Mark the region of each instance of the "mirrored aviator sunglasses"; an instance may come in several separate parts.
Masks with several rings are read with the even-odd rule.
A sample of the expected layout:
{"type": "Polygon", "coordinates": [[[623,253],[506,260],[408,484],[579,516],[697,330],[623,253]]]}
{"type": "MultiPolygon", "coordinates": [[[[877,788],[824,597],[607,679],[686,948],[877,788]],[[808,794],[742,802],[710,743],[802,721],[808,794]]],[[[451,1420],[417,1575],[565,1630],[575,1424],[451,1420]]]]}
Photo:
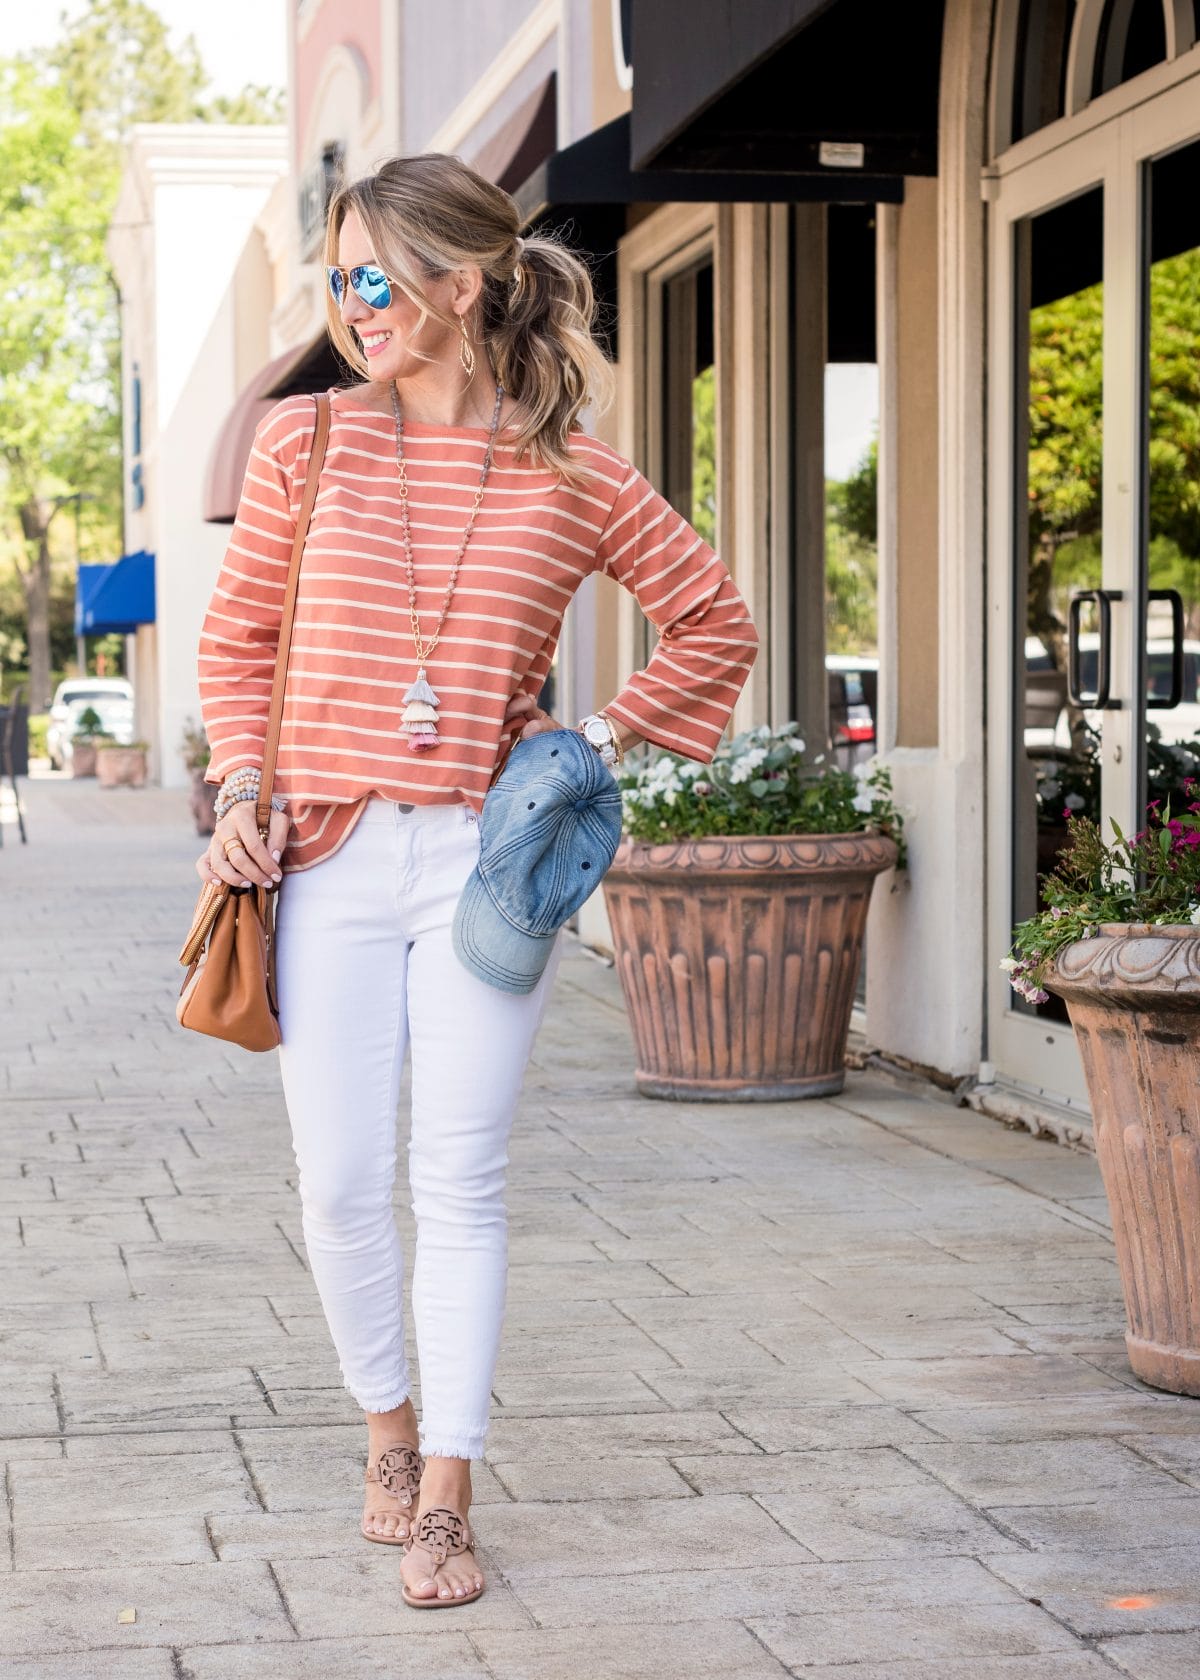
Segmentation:
{"type": "Polygon", "coordinates": [[[367,264],[353,267],[329,266],[326,271],[330,293],[336,306],[342,306],[348,284],[362,301],[374,309],[386,309],[392,301],[391,285],[384,271],[376,265],[367,264]]]}

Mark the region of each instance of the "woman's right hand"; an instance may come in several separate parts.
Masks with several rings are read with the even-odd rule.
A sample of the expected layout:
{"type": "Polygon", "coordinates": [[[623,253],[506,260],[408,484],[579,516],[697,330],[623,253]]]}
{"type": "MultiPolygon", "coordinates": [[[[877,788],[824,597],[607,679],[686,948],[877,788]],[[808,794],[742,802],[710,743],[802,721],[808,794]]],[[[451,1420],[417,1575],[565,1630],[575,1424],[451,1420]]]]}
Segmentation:
{"type": "Polygon", "coordinates": [[[249,799],[237,803],[218,823],[209,846],[195,865],[201,880],[207,884],[224,882],[236,887],[258,886],[276,887],[282,879],[280,861],[290,827],[288,812],[272,811],[268,838],[265,845],[260,837],[256,817],[256,804],[249,799]]]}

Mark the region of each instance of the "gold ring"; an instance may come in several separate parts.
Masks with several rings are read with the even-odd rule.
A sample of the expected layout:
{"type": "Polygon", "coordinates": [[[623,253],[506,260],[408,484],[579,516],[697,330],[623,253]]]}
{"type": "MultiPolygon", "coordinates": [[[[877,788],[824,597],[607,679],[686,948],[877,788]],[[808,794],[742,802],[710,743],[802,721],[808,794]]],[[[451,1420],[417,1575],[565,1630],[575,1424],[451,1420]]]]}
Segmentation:
{"type": "Polygon", "coordinates": [[[244,844],[238,839],[234,839],[236,840],[223,842],[223,850],[227,859],[229,859],[232,852],[239,849],[245,850],[244,844]]]}

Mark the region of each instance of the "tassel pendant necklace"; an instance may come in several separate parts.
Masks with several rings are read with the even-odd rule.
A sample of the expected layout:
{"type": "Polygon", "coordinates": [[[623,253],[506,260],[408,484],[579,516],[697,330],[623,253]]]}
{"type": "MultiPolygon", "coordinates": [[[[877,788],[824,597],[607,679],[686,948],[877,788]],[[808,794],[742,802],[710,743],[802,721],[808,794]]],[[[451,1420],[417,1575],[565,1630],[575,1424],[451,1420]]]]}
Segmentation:
{"type": "Polygon", "coordinates": [[[412,752],[423,753],[435,749],[439,745],[438,724],[439,698],[428,679],[426,665],[439,640],[464,554],[472,532],[492,463],[503,394],[503,388],[498,384],[482,470],[469,517],[453,563],[445,596],[434,632],[428,640],[423,639],[418,615],[409,516],[409,497],[406,465],[403,448],[403,421],[396,388],[392,382],[390,390],[396,433],[396,450],[400,485],[401,527],[408,590],[411,631],[418,662],[417,679],[404,693],[404,705],[399,728],[412,752]]]}

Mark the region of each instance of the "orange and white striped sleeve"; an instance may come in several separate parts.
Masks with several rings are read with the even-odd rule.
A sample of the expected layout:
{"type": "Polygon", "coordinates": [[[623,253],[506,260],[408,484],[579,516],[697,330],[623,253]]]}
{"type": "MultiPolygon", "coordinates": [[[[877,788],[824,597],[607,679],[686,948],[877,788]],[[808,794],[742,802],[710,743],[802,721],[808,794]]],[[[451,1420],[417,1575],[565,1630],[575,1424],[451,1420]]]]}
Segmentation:
{"type": "Polygon", "coordinates": [[[601,708],[654,744],[704,763],[711,762],[758,651],[759,637],[746,604],[728,570],[710,546],[637,469],[631,466],[618,492],[597,549],[598,568],[631,592],[660,637],[644,669],[633,674],[614,698],[601,708]]]}
{"type": "Polygon", "coordinates": [[[302,473],[313,438],[315,411],[311,398],[290,398],[273,407],[257,427],[229,545],[201,629],[198,658],[201,711],[211,753],[205,780],[218,784],[236,768],[261,765],[278,638],[296,520],[293,492],[297,472],[302,473]]]}

